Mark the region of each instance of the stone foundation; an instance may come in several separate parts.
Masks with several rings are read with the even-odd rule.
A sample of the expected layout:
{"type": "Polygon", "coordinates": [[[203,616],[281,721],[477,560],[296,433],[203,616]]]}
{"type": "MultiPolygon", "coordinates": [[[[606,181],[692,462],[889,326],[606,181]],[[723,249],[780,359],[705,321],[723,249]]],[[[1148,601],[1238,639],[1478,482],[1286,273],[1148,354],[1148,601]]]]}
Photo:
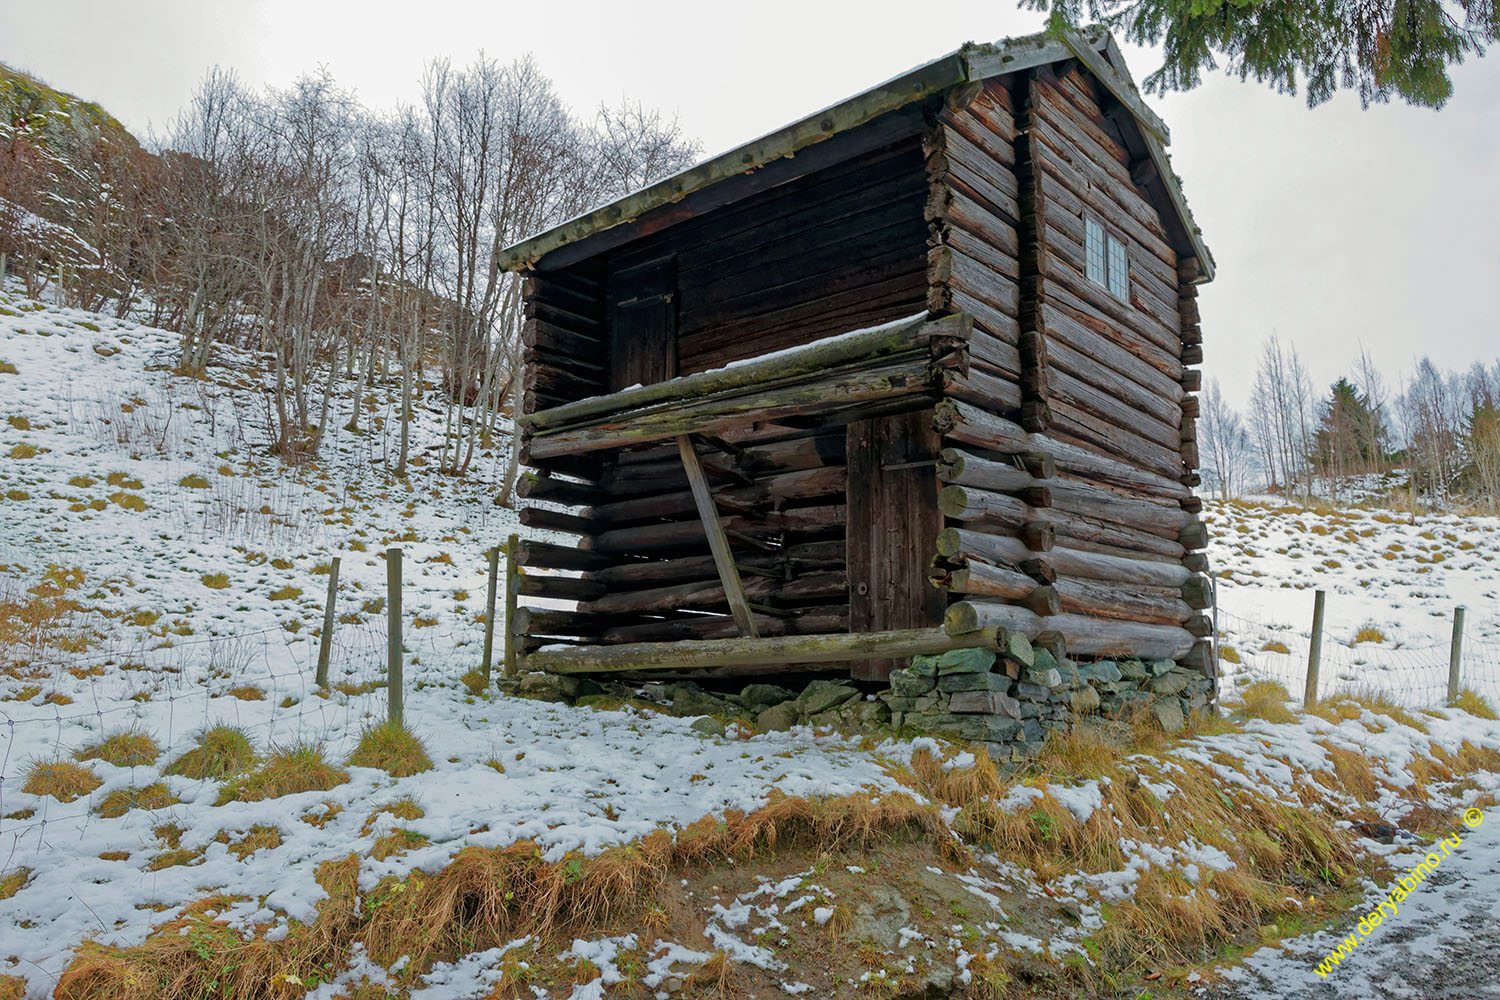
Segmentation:
{"type": "Polygon", "coordinates": [[[1078,720],[1096,716],[1127,719],[1141,712],[1151,712],[1160,726],[1170,732],[1181,730],[1192,712],[1205,709],[1212,700],[1213,682],[1200,673],[1171,661],[1105,660],[1081,664],[1055,658],[1047,649],[1033,648],[1023,635],[1008,635],[1000,652],[976,648],[913,658],[911,666],[891,672],[890,689],[881,696],[890,708],[892,728],[982,743],[996,761],[1020,761],[1039,752],[1049,732],[1067,732],[1078,720]]]}

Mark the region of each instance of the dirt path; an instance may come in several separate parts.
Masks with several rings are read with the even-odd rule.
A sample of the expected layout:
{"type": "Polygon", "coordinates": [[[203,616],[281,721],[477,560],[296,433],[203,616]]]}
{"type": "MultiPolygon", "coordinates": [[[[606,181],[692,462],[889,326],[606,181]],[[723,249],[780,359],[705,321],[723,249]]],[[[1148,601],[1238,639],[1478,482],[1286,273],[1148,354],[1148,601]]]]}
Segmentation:
{"type": "MultiPolygon", "coordinates": [[[[1477,829],[1456,828],[1464,834],[1464,843],[1413,893],[1400,903],[1397,917],[1387,918],[1324,978],[1315,968],[1346,935],[1358,936],[1356,914],[1332,932],[1322,932],[1283,942],[1281,947],[1264,948],[1226,976],[1227,982],[1206,989],[1201,994],[1213,1000],[1258,1000],[1287,997],[1338,1000],[1465,1000],[1500,997],[1500,809],[1490,809],[1477,829]]],[[[1409,854],[1392,855],[1392,867],[1402,873],[1419,859],[1409,854]]]]}

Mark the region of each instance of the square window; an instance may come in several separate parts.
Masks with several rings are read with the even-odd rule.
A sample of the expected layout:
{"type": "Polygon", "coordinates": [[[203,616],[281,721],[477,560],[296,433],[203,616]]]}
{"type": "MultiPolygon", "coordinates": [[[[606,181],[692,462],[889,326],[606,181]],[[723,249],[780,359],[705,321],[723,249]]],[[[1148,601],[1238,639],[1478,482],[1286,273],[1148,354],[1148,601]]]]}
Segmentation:
{"type": "Polygon", "coordinates": [[[1111,235],[1108,239],[1108,288],[1116,297],[1129,302],[1128,259],[1125,245],[1111,235]]]}
{"type": "Polygon", "coordinates": [[[1086,275],[1088,279],[1102,286],[1108,286],[1107,256],[1105,232],[1101,224],[1093,218],[1085,217],[1086,241],[1086,275]]]}

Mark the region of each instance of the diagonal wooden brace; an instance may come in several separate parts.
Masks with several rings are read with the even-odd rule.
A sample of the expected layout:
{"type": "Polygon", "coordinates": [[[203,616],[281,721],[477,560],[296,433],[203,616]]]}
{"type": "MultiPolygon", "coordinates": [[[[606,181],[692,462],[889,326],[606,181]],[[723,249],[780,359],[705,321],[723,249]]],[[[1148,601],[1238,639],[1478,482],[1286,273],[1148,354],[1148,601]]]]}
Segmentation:
{"type": "Polygon", "coordinates": [[[678,435],[676,439],[694,499],[707,536],[716,567],[735,621],[743,635],[754,639],[757,635],[748,601],[711,493],[707,479],[690,438],[686,435],[678,435]]]}

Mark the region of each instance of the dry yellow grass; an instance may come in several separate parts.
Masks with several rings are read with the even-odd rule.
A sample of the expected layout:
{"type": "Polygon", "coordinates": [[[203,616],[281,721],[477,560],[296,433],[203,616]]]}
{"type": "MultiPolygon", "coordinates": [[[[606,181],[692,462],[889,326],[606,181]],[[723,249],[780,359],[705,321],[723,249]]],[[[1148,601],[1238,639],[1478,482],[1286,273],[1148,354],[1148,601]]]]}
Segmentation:
{"type": "MultiPolygon", "coordinates": [[[[414,969],[425,970],[435,961],[490,948],[529,934],[564,944],[614,927],[639,926],[658,892],[686,869],[736,862],[801,845],[830,849],[859,849],[895,837],[918,838],[955,850],[935,808],[898,794],[875,799],[865,794],[815,802],[778,795],[757,812],[704,818],[673,836],[661,829],[630,845],[587,858],[574,854],[554,863],[543,862],[539,845],[527,841],[503,849],[465,848],[441,872],[384,878],[370,893],[359,893],[359,855],[320,864],[315,878],[327,893],[312,924],[294,925],[283,939],[247,938],[203,915],[222,904],[222,897],[208,897],[188,907],[182,916],[157,928],[142,945],[123,949],[86,941],[56,985],[56,1000],[84,1000],[107,995],[114,1000],[178,1000],[208,996],[229,1000],[263,1000],[272,984],[326,977],[326,970],[341,967],[354,941],[362,942],[373,961],[387,966],[407,954],[414,969]]],[[[700,971],[699,976],[727,975],[726,962],[700,971]]],[[[186,851],[171,852],[177,863],[191,863],[186,851]]]]}
{"type": "Polygon", "coordinates": [[[71,802],[97,789],[103,782],[92,770],[79,764],[63,760],[45,761],[39,760],[31,763],[26,772],[26,778],[22,790],[32,794],[50,796],[64,802],[71,802]]]}
{"type": "Polygon", "coordinates": [[[312,790],[325,791],[348,781],[348,773],[327,762],[321,745],[297,744],[286,748],[276,748],[254,769],[229,779],[221,788],[216,805],[222,805],[231,801],[253,802],[312,790]]]}
{"type": "Polygon", "coordinates": [[[1386,636],[1379,628],[1372,623],[1365,623],[1356,632],[1351,645],[1357,645],[1363,643],[1382,643],[1386,641],[1386,636]]]}
{"type": "Polygon", "coordinates": [[[1257,681],[1240,690],[1242,705],[1240,710],[1245,717],[1263,720],[1274,723],[1287,723],[1295,721],[1296,715],[1285,705],[1290,699],[1290,695],[1280,683],[1272,681],[1257,681]]]}
{"type": "Polygon", "coordinates": [[[161,753],[160,747],[150,735],[138,729],[115,731],[99,742],[86,746],[75,754],[77,760],[101,760],[120,767],[146,766],[154,763],[161,753]]]}
{"type": "Polygon", "coordinates": [[[18,867],[7,872],[0,880],[0,900],[9,899],[18,893],[27,883],[32,873],[32,869],[25,867],[18,867]]]}
{"type": "Polygon", "coordinates": [[[241,729],[224,724],[202,731],[197,737],[195,746],[170,763],[164,770],[164,774],[199,779],[220,779],[253,766],[256,760],[254,747],[247,733],[241,729]]]}
{"type": "Polygon", "coordinates": [[[222,830],[215,836],[215,841],[227,845],[227,850],[242,861],[258,850],[275,848],[281,845],[283,840],[280,828],[270,825],[253,825],[250,830],[233,832],[222,830]]]}
{"type": "Polygon", "coordinates": [[[357,747],[348,760],[348,765],[381,769],[395,777],[403,777],[429,770],[433,767],[422,740],[403,726],[389,722],[365,728],[357,747]]]}
{"type": "Polygon", "coordinates": [[[1453,704],[1457,708],[1479,718],[1494,720],[1498,717],[1495,711],[1488,701],[1472,689],[1464,688],[1459,693],[1453,704]]]}
{"type": "Polygon", "coordinates": [[[1262,651],[1283,654],[1289,654],[1290,650],[1286,644],[1278,640],[1269,640],[1261,647],[1262,651]]]}
{"type": "Polygon", "coordinates": [[[164,783],[156,782],[142,787],[130,787],[117,790],[108,794],[97,806],[97,813],[107,818],[117,818],[134,809],[154,810],[164,808],[178,802],[164,783]]]}

